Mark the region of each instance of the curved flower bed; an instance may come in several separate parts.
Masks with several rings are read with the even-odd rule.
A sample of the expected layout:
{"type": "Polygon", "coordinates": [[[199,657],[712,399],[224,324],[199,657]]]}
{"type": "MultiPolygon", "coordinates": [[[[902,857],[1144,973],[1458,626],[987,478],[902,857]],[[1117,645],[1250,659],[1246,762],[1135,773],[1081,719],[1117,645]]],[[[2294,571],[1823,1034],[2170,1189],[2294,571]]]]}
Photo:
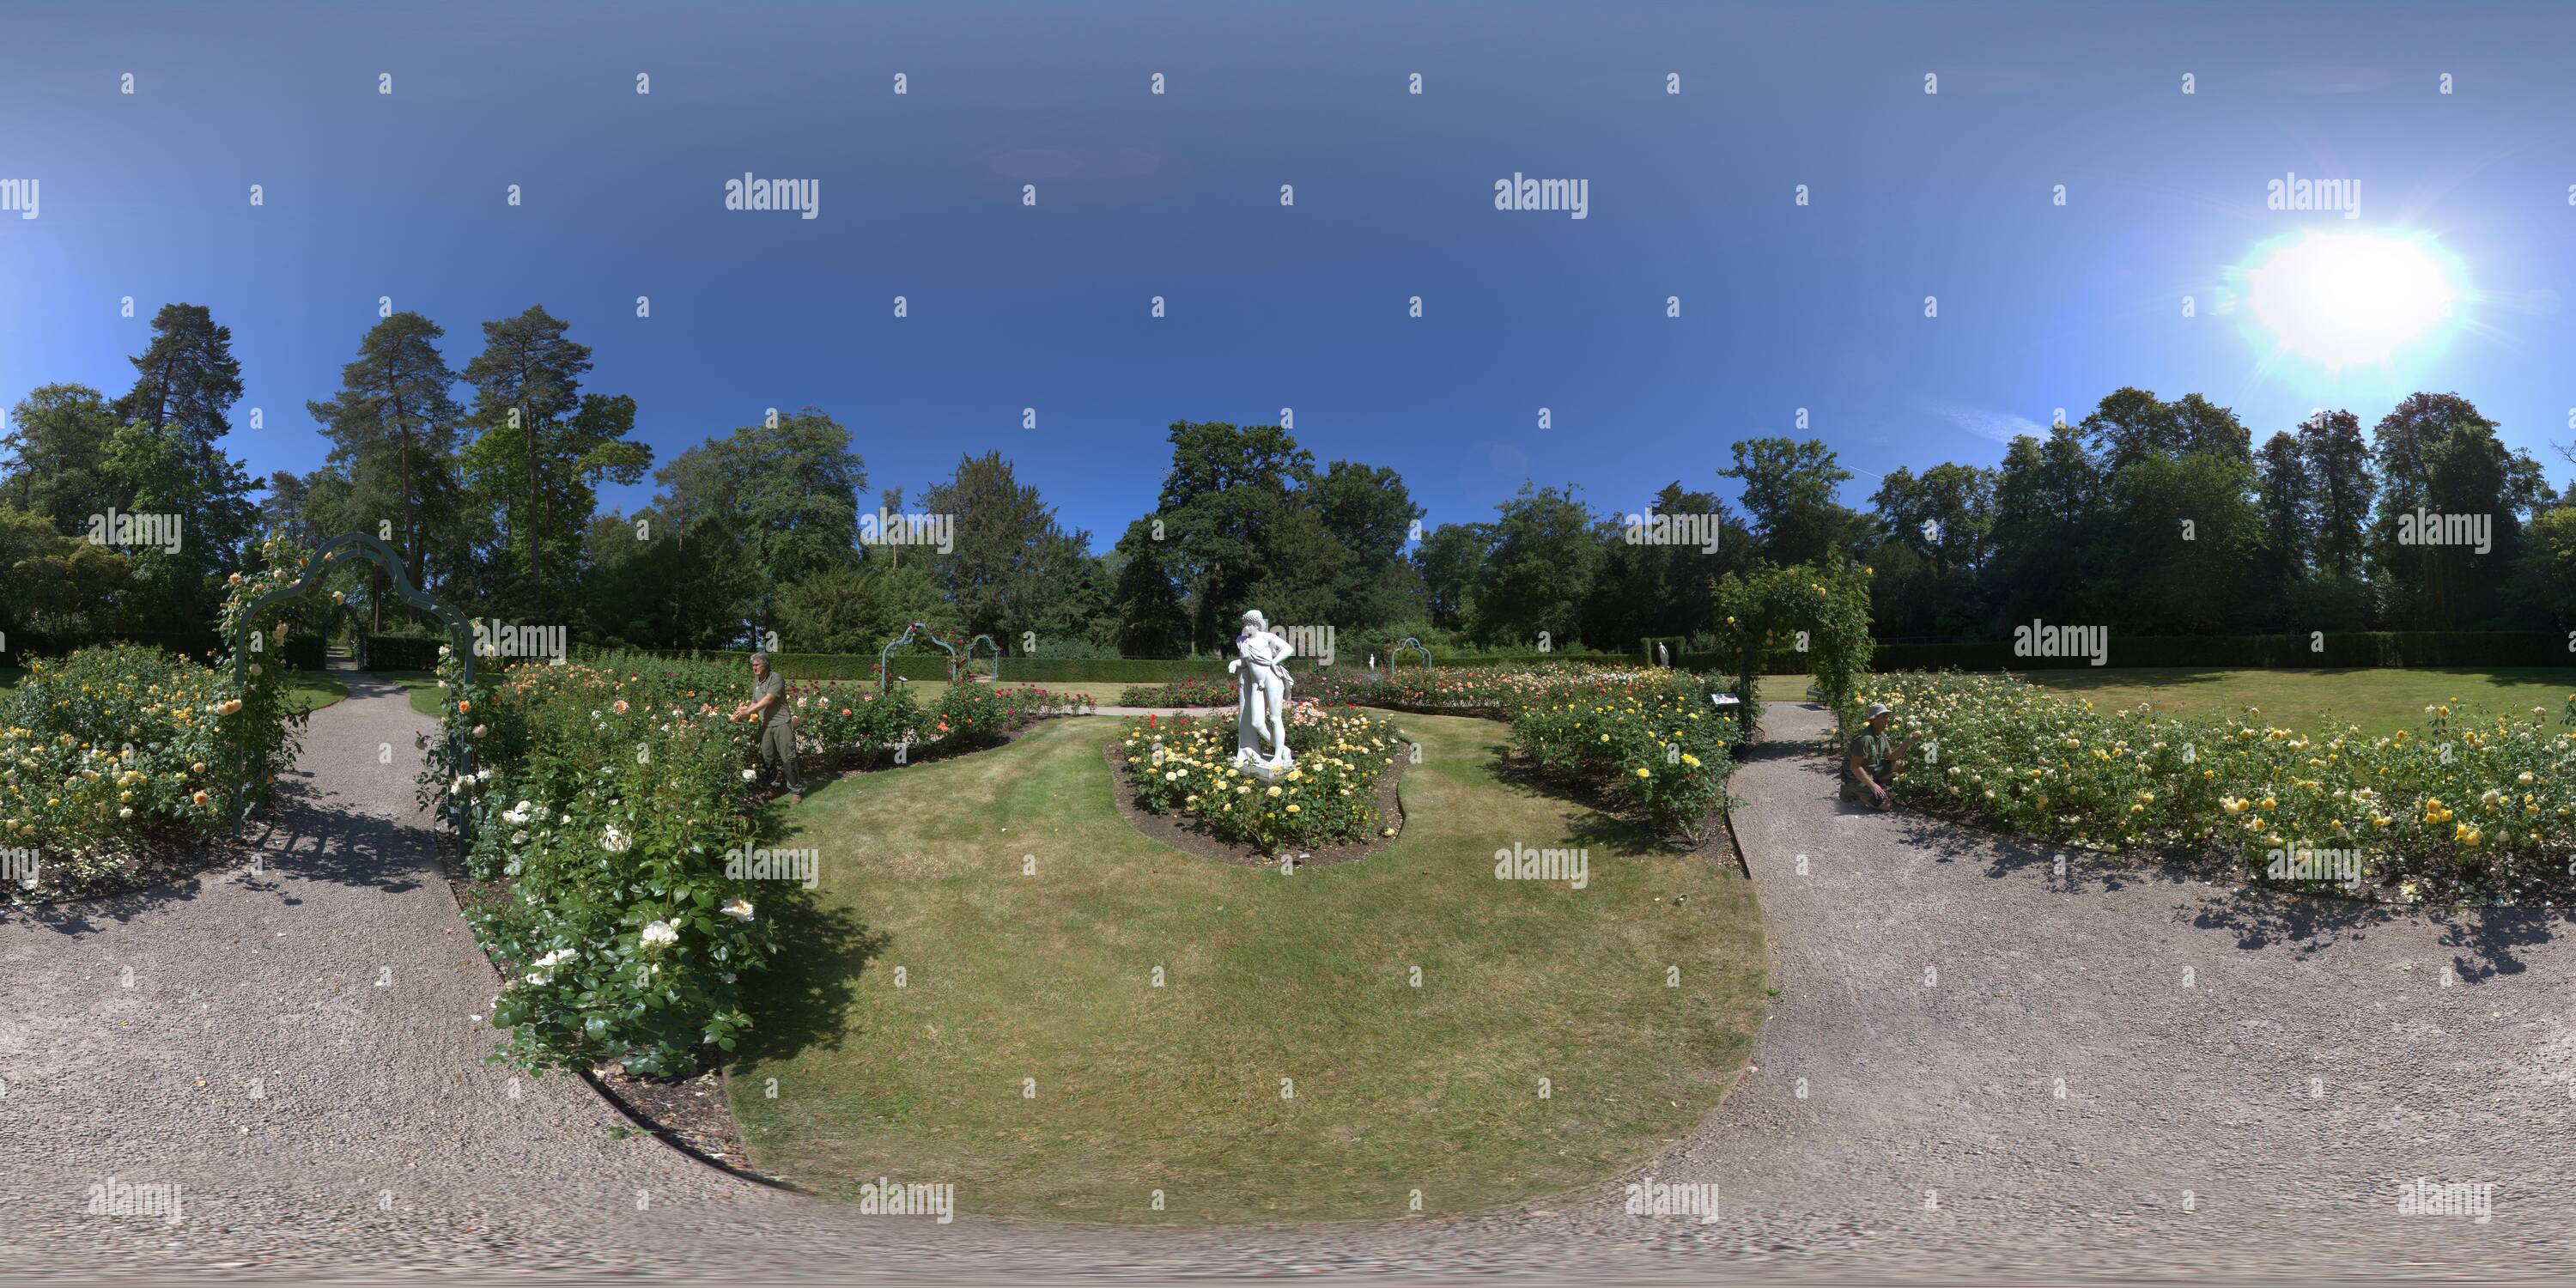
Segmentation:
{"type": "Polygon", "coordinates": [[[1402,734],[1388,721],[1349,709],[1329,710],[1302,701],[1291,707],[1285,724],[1295,767],[1270,784],[1232,766],[1238,727],[1231,713],[1213,718],[1129,718],[1122,731],[1123,758],[1141,808],[1157,814],[1190,816],[1226,839],[1268,850],[1291,844],[1320,845],[1394,831],[1381,822],[1374,800],[1377,782],[1405,751],[1402,734]]]}
{"type": "MultiPolygon", "coordinates": [[[[1450,673],[1389,676],[1319,674],[1299,677],[1297,712],[1339,710],[1330,704],[1487,716],[1510,721],[1516,747],[1541,769],[1596,786],[1667,833],[1694,835],[1710,810],[1722,805],[1738,724],[1711,706],[1704,677],[1670,671],[1575,666],[1506,671],[1481,668],[1450,673]]],[[[1220,763],[1232,754],[1234,719],[1231,712],[1211,720],[1163,723],[1159,733],[1167,746],[1179,742],[1172,730],[1189,729],[1187,757],[1177,769],[1193,772],[1212,746],[1220,763]]],[[[1224,830],[1248,826],[1220,800],[1181,800],[1183,809],[1214,809],[1224,830]]],[[[1126,700],[1163,706],[1170,697],[1200,697],[1187,682],[1126,700]]],[[[1158,813],[1174,812],[1145,789],[1149,780],[1139,779],[1140,803],[1158,813]]],[[[1155,736],[1154,729],[1131,722],[1125,733],[1130,745],[1155,736]]],[[[1280,838],[1311,842],[1312,835],[1284,830],[1280,838]]],[[[1294,724],[1290,744],[1303,755],[1294,724]]],[[[1280,824],[1256,811],[1260,824],[1280,824]]]]}
{"type": "Polygon", "coordinates": [[[1555,695],[1569,700],[1525,704],[1511,722],[1516,744],[1542,769],[1599,784],[1663,832],[1694,836],[1710,811],[1724,802],[1735,723],[1709,706],[1694,684],[1646,681],[1592,697],[1579,692],[1555,695]]]}
{"type": "Polygon", "coordinates": [[[1696,838],[1708,812],[1723,805],[1741,725],[1708,701],[1713,689],[1707,677],[1664,669],[1628,669],[1577,664],[1506,671],[1482,669],[1326,680],[1324,687],[1340,700],[1412,710],[1488,716],[1511,722],[1516,748],[1545,771],[1589,783],[1666,833],[1696,838]]]}
{"type": "MultiPolygon", "coordinates": [[[[506,884],[507,896],[467,914],[484,949],[514,977],[494,1001],[493,1021],[510,1034],[498,1057],[530,1071],[621,1061],[633,1073],[658,1076],[692,1071],[706,1046],[730,1051],[750,1021],[742,1006],[746,984],[779,949],[764,903],[793,887],[749,879],[727,858],[757,845],[758,720],[730,715],[749,687],[741,666],[611,654],[582,663],[518,665],[464,687],[461,660],[441,650],[442,736],[421,742],[429,757],[421,796],[470,832],[469,875],[506,884]]],[[[911,740],[961,748],[989,745],[1030,719],[1077,709],[1076,696],[958,684],[925,712],[900,685],[888,694],[796,685],[801,735],[830,749],[866,754],[911,740]]]]}
{"type": "Polygon", "coordinates": [[[2223,856],[2260,881],[2272,873],[2275,854],[2350,856],[2353,884],[2392,887],[2399,898],[2449,897],[2514,901],[2569,891],[2569,854],[2576,849],[2576,696],[2572,693],[2554,723],[2545,708],[2514,717],[2446,705],[2427,708],[2423,729],[2369,737],[2353,726],[2304,732],[2263,724],[2257,708],[2238,716],[2158,717],[2141,710],[2109,712],[2007,677],[1909,673],[1868,677],[1857,700],[1887,702],[1902,736],[1922,736],[1924,745],[1896,782],[1896,794],[2004,830],[2092,849],[2174,848],[2223,856]]]}
{"type": "Polygon", "coordinates": [[[909,739],[963,749],[989,746],[1038,718],[1087,713],[1093,704],[1089,694],[1062,693],[1033,686],[1003,688],[979,683],[954,683],[926,710],[919,705],[908,685],[896,684],[881,692],[874,682],[828,682],[792,685],[801,741],[816,742],[833,755],[871,761],[909,739]]]}
{"type": "Polygon", "coordinates": [[[226,761],[220,731],[226,686],[215,671],[151,648],[122,645],[80,650],[58,660],[32,660],[20,684],[0,694],[0,843],[22,862],[28,888],[64,893],[112,880],[136,846],[156,841],[209,840],[223,833],[235,808],[229,775],[212,771],[226,761]]]}

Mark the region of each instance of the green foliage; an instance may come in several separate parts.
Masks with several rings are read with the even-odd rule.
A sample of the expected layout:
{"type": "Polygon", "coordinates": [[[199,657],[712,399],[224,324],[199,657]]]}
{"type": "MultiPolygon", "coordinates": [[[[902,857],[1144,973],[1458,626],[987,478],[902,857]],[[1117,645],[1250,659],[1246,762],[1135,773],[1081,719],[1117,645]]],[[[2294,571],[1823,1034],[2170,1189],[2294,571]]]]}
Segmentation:
{"type": "Polygon", "coordinates": [[[1218,673],[1168,681],[1150,685],[1131,685],[1120,700],[1120,705],[1135,707],[1199,707],[1236,705],[1238,701],[1237,681],[1218,673]]]}
{"type": "MultiPolygon", "coordinates": [[[[308,409],[333,447],[326,461],[349,485],[336,501],[341,519],[386,542],[396,552],[413,586],[429,586],[433,570],[442,577],[460,570],[467,539],[456,458],[463,409],[448,392],[457,378],[436,346],[445,331],[420,314],[401,311],[377,323],[361,341],[358,357],[343,367],[341,389],[331,400],[307,402],[308,409]],[[365,523],[364,515],[378,516],[380,523],[365,523]]],[[[371,566],[363,574],[379,607],[391,592],[390,577],[371,566]]],[[[416,620],[418,609],[403,603],[399,611],[416,620]]]]}
{"type": "Polygon", "coordinates": [[[1603,559],[1604,534],[1587,508],[1575,496],[1575,487],[1536,489],[1525,481],[1516,497],[1499,505],[1493,539],[1469,591],[1474,607],[1470,635],[1479,642],[1533,647],[1545,636],[1552,646],[1572,645],[1582,629],[1581,608],[1596,581],[1603,559]]]}
{"type": "MultiPolygon", "coordinates": [[[[1443,631],[1464,632],[1473,621],[1474,580],[1496,535],[1492,524],[1463,524],[1442,524],[1428,532],[1410,558],[1423,589],[1429,621],[1443,631]]],[[[1417,631],[1398,632],[1391,626],[1387,633],[1400,640],[1406,633],[1422,635],[1426,643],[1432,638],[1417,631]]]]}
{"type": "Polygon", "coordinates": [[[221,661],[219,673],[234,709],[221,720],[225,772],[242,785],[236,813],[272,799],[278,777],[294,768],[308,711],[288,693],[287,675],[297,660],[285,646],[291,630],[286,604],[272,605],[263,616],[252,617],[253,607],[262,597],[301,578],[312,567],[308,548],[284,537],[271,536],[258,547],[266,565],[257,576],[229,575],[217,623],[231,650],[221,661]],[[232,688],[236,663],[247,679],[244,688],[232,688]]]}
{"type": "MultiPolygon", "coordinates": [[[[41,887],[56,894],[98,889],[131,868],[134,847],[148,840],[208,842],[244,812],[273,796],[277,775],[292,765],[300,746],[305,709],[290,697],[277,639],[262,637],[263,649],[250,655],[246,687],[235,688],[229,657],[210,667],[143,645],[113,645],[78,650],[59,660],[31,658],[20,681],[0,698],[0,843],[35,850],[41,887]]],[[[254,597],[282,583],[301,556],[290,547],[271,545],[271,567],[233,582],[223,604],[224,625],[238,623],[254,597]]]]}
{"type": "Polygon", "coordinates": [[[918,703],[909,685],[895,684],[881,689],[872,680],[857,683],[837,680],[795,685],[800,736],[815,740],[839,755],[865,763],[875,763],[905,741],[923,722],[918,703]]]}
{"type": "Polygon", "coordinates": [[[1367,629],[1414,610],[1414,589],[1399,552],[1420,512],[1395,472],[1337,460],[1318,473],[1314,459],[1281,427],[1183,421],[1170,426],[1173,457],[1153,512],[1130,526],[1113,553],[1109,605],[1113,642],[1129,653],[1212,652],[1230,642],[1242,611],[1258,607],[1274,622],[1328,624],[1347,630],[1367,629]]]}
{"type": "MultiPolygon", "coordinates": [[[[104,547],[61,533],[44,514],[0,505],[0,575],[4,573],[9,593],[0,596],[0,629],[22,636],[44,634],[86,639],[125,626],[115,598],[132,571],[126,560],[104,547]]],[[[28,652],[27,644],[18,644],[15,651],[28,652]]]]}
{"type": "Polygon", "coordinates": [[[1855,680],[1869,665],[1871,649],[1869,626],[1871,569],[1837,557],[1824,564],[1762,569],[1750,577],[1725,576],[1717,585],[1715,596],[1720,651],[1732,658],[1744,732],[1748,736],[1759,727],[1760,707],[1754,680],[1766,670],[1765,658],[1771,651],[1789,648],[1803,633],[1810,672],[1826,704],[1842,715],[1849,705],[1855,680]]]}
{"type": "Polygon", "coordinates": [[[1675,481],[1659,491],[1648,509],[1614,517],[1615,536],[1605,541],[1603,562],[1585,605],[1582,638],[1598,647],[1620,647],[1650,636],[1672,636],[1677,653],[1684,638],[1705,634],[1712,622],[1708,586],[1727,571],[1747,572],[1756,563],[1756,544],[1749,529],[1714,494],[1684,490],[1675,481]],[[1718,525],[1714,551],[1691,544],[1655,544],[1628,540],[1632,520],[1638,537],[1645,538],[1656,516],[1705,516],[1718,525]]]}
{"type": "Polygon", "coordinates": [[[1742,501],[1765,558],[1782,565],[1818,560],[1847,549],[1860,529],[1860,518],[1834,500],[1838,487],[1853,475],[1838,465],[1836,453],[1819,440],[1794,441],[1784,437],[1760,437],[1731,444],[1734,465],[1716,473],[1742,482],[1742,501]]]}
{"type": "Polygon", "coordinates": [[[557,617],[566,573],[579,566],[578,558],[599,482],[638,483],[651,459],[649,449],[626,441],[637,409],[631,397],[583,393],[580,379],[592,366],[589,347],[568,339],[569,325],[536,305],[516,316],[483,324],[485,347],[461,372],[476,393],[468,419],[480,430],[460,455],[459,464],[482,514],[497,517],[501,558],[486,579],[483,598],[557,617]]]}
{"type": "Polygon", "coordinates": [[[653,505],[664,520],[685,531],[720,518],[741,549],[733,556],[749,562],[763,591],[779,592],[803,579],[831,569],[852,567],[858,559],[851,543],[857,533],[858,495],[868,482],[864,464],[852,447],[848,430],[819,409],[808,407],[703,442],[674,458],[654,475],[662,490],[653,505]]]}
{"type": "Polygon", "coordinates": [[[1872,500],[1882,539],[1869,558],[1878,573],[1873,583],[1873,618],[1882,634],[1957,633],[1984,629],[1986,591],[1977,576],[1993,548],[1997,471],[1988,468],[1943,464],[1927,468],[1919,477],[1902,465],[1884,476],[1872,500]]]}
{"type": "MultiPolygon", "coordinates": [[[[2529,632],[2326,632],[2316,635],[2206,636],[2113,636],[2110,655],[2121,667],[2303,668],[2318,667],[2497,667],[2564,665],[2570,657],[2564,635],[2529,632]]],[[[1979,671],[2090,669],[2087,657],[2031,658],[2013,656],[2010,638],[1969,643],[1876,644],[1869,669],[1881,671],[1948,669],[1979,671]]],[[[1783,659],[1775,655],[1766,666],[1776,674],[1783,659]]]]}
{"type": "Polygon", "coordinates": [[[917,562],[892,567],[889,561],[873,561],[862,567],[825,570],[798,583],[780,598],[774,627],[781,647],[801,653],[865,655],[872,668],[876,651],[901,634],[910,622],[931,617],[947,607],[931,574],[917,562]]]}
{"type": "Polygon", "coordinates": [[[1326,589],[1327,609],[1317,616],[1282,619],[1327,622],[1352,633],[1370,630],[1420,610],[1421,589],[1402,553],[1412,526],[1423,514],[1395,470],[1336,460],[1330,463],[1303,496],[1341,556],[1326,589]]]}
{"type": "Polygon", "coordinates": [[[2561,632],[2576,632],[2576,506],[2566,506],[2538,515],[2525,531],[2526,555],[2508,592],[2526,615],[2534,619],[2550,622],[2561,632]]]}
{"type": "Polygon", "coordinates": [[[1105,572],[1089,555],[1090,533],[1063,529],[1035,486],[1019,483],[1011,463],[994,451],[961,460],[954,474],[924,491],[917,510],[953,520],[952,550],[887,547],[886,555],[903,555],[905,566],[926,570],[931,593],[952,605],[963,632],[1013,641],[1027,631],[1046,641],[1077,639],[1099,613],[1110,591],[1105,572]]]}
{"type": "Polygon", "coordinates": [[[214,324],[206,306],[172,303],[161,306],[152,323],[153,336],[144,353],[129,359],[138,376],[134,386],[114,407],[118,421],[145,425],[157,436],[171,436],[181,444],[185,458],[207,464],[217,455],[216,443],[229,431],[228,410],[242,396],[239,361],[231,354],[229,328],[214,324]]]}
{"type": "Polygon", "coordinates": [[[0,504],[46,518],[56,534],[77,531],[87,518],[123,501],[128,494],[106,469],[106,447],[120,421],[102,393],[86,386],[66,383],[38,386],[13,408],[8,418],[9,431],[0,443],[8,458],[0,463],[0,504]]]}
{"type": "Polygon", "coordinates": [[[921,723],[929,726],[921,731],[924,735],[961,749],[989,746],[1004,740],[1012,723],[1011,704],[1002,692],[989,684],[973,683],[950,684],[921,723]]]}

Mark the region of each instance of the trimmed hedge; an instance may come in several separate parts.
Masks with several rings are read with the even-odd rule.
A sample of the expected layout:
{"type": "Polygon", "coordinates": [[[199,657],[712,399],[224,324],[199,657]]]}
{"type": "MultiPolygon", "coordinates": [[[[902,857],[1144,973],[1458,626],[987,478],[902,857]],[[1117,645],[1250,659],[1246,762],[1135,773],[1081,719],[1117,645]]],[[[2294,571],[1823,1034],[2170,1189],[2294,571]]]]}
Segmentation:
{"type": "MultiPolygon", "coordinates": [[[[230,643],[217,632],[110,632],[94,636],[12,635],[10,656],[16,658],[65,656],[85,648],[121,643],[159,648],[208,666],[218,666],[230,650],[230,643]]],[[[284,667],[291,670],[320,670],[325,668],[326,640],[319,635],[291,635],[281,649],[284,667]]]]}
{"type": "Polygon", "coordinates": [[[85,648],[120,643],[156,647],[209,665],[229,651],[229,645],[217,631],[111,631],[88,635],[57,635],[30,633],[11,633],[9,654],[16,658],[65,656],[85,648]]]}
{"type": "MultiPolygon", "coordinates": [[[[2576,665],[2564,636],[2543,632],[2327,632],[2318,652],[2307,635],[2211,636],[2111,636],[2106,667],[2198,667],[2252,669],[2555,666],[2576,665]]],[[[1878,672],[1958,670],[1972,672],[2090,668],[2089,657],[2043,658],[2015,657],[2009,634],[1999,639],[1924,643],[1880,643],[1873,650],[1871,668],[1878,672]]],[[[1802,674],[1808,671],[1806,654],[1776,650],[1765,655],[1765,674],[1802,674]]],[[[1675,666],[1693,670],[1716,670],[1724,660],[1715,654],[1676,655],[1675,666]]]]}
{"type": "Polygon", "coordinates": [[[285,664],[289,669],[312,671],[325,669],[327,653],[326,639],[318,635],[291,635],[282,647],[285,664]]]}
{"type": "MultiPolygon", "coordinates": [[[[2109,664],[2124,667],[2191,666],[2245,668],[2491,666],[2576,665],[2563,637],[2543,632],[2355,632],[2325,634],[2323,652],[2311,652],[2307,636],[2113,636],[2109,664]]],[[[1009,656],[1002,659],[1001,677],[1004,683],[1164,683],[1225,675],[1225,659],[1094,659],[1009,656]]],[[[2086,658],[2015,658],[2008,635],[1994,640],[1878,644],[1873,651],[1872,670],[2016,671],[2089,666],[2086,658]]],[[[772,667],[790,680],[875,680],[876,654],[771,653],[772,667]]],[[[1531,667],[1555,662],[1636,666],[1633,656],[1587,651],[1442,655],[1434,649],[1435,670],[1531,667]]],[[[366,665],[376,669],[435,669],[438,641],[369,635],[366,665]]],[[[912,680],[945,681],[949,665],[944,653],[909,651],[890,659],[896,675],[912,680]]],[[[1808,674],[1808,655],[1784,648],[1766,653],[1762,669],[1769,674],[1808,674]]],[[[1727,658],[1715,653],[1674,653],[1674,668],[1712,673],[1727,668],[1727,658]]],[[[652,650],[654,657],[747,663],[747,651],[652,650]]],[[[1341,648],[1332,671],[1356,675],[1365,671],[1366,653],[1341,648]]],[[[1398,668],[1379,656],[1380,674],[1416,674],[1421,662],[1409,654],[1398,668]]],[[[973,659],[979,673],[992,665],[989,654],[973,659]]],[[[575,655],[589,657],[595,649],[576,645],[575,655]]]]}
{"type": "MultiPolygon", "coordinates": [[[[1187,659],[1096,659],[1008,656],[1001,660],[1001,679],[1006,683],[1162,683],[1224,675],[1227,659],[1218,657],[1187,659]]],[[[778,652],[770,653],[772,668],[791,680],[874,680],[877,655],[778,652]]],[[[1625,657],[1591,653],[1522,653],[1441,657],[1435,652],[1436,669],[1524,667],[1548,663],[1589,662],[1628,664],[1625,657]]],[[[915,651],[896,655],[889,660],[897,676],[914,680],[947,680],[949,663],[944,653],[915,651]]],[[[695,652],[654,650],[653,655],[677,659],[728,660],[747,665],[747,650],[695,652]]],[[[1338,648],[1334,670],[1357,674],[1365,669],[1365,655],[1338,648]]],[[[1399,670],[1411,674],[1422,669],[1419,659],[1408,654],[1399,670]]],[[[993,659],[981,653],[973,661],[978,673],[988,673],[993,659]]],[[[1386,673],[1388,658],[1380,656],[1380,671],[1386,673]]],[[[588,656],[592,650],[575,648],[576,655],[588,656]]]]}
{"type": "Polygon", "coordinates": [[[361,665],[371,670],[409,670],[430,671],[438,669],[438,649],[448,641],[437,638],[420,638],[369,634],[362,637],[361,665]]]}

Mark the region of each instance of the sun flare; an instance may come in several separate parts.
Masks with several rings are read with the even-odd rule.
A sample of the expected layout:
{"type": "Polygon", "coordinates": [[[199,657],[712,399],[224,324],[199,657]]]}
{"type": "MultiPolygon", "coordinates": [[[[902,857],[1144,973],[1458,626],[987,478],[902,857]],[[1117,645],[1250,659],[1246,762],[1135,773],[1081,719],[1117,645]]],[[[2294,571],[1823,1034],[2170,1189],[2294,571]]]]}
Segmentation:
{"type": "Polygon", "coordinates": [[[2438,251],[2428,236],[2361,232],[2309,232],[2259,249],[2243,276],[2245,309],[2278,350],[2318,363],[2329,370],[2391,362],[2409,348],[2455,324],[2467,291],[2458,278],[2456,261],[2438,251]]]}

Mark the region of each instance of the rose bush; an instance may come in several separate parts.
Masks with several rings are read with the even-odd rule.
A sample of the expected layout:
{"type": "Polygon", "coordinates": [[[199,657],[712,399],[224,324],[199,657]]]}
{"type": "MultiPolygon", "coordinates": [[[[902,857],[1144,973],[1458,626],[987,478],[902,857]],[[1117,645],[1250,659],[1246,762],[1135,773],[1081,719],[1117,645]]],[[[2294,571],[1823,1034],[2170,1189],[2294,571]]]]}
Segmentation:
{"type": "Polygon", "coordinates": [[[2545,707],[2520,716],[2475,712],[2458,702],[2427,707],[2421,729],[2370,737],[2351,724],[2304,732],[2266,724],[2255,707],[2235,715],[2160,718],[2143,709],[2109,712],[2009,677],[1910,673],[1867,677],[1861,700],[1888,703],[1903,735],[1922,736],[1914,761],[1894,781],[1897,796],[2004,830],[2092,849],[2166,849],[2218,858],[2261,880],[2273,851],[2343,851],[2358,856],[2362,880],[2410,899],[2439,897],[2518,902],[2567,892],[2576,831],[2576,694],[2570,695],[2554,723],[2545,707]]]}
{"type": "Polygon", "coordinates": [[[663,1075],[692,1072],[704,1045],[730,1050],[749,1020],[742,1007],[743,980],[766,966],[778,947],[762,902],[788,897],[784,888],[726,877],[725,851],[753,842],[755,722],[729,715],[743,688],[734,668],[611,655],[581,665],[522,664],[463,688],[461,659],[446,651],[441,657],[442,735],[431,748],[425,789],[471,828],[468,872],[501,883],[507,897],[476,907],[467,917],[484,949],[513,976],[494,1002],[493,1023],[509,1033],[496,1057],[531,1071],[621,1061],[638,1074],[663,1075]]]}
{"type": "Polygon", "coordinates": [[[1667,672],[1641,674],[1617,684],[1590,683],[1562,686],[1520,706],[1512,721],[1514,744],[1542,769],[1603,786],[1666,833],[1695,836],[1708,812],[1724,803],[1736,723],[1710,706],[1699,681],[1667,672]]]}
{"type": "Polygon", "coordinates": [[[881,692],[874,682],[833,682],[793,685],[801,739],[814,739],[836,758],[871,764],[895,746],[901,745],[919,721],[921,714],[910,685],[898,683],[881,692]]]}
{"type": "MultiPolygon", "coordinates": [[[[134,848],[149,843],[202,843],[220,837],[245,811],[272,798],[278,776],[298,755],[306,714],[287,702],[284,672],[264,636],[245,669],[246,686],[236,689],[229,661],[212,667],[147,646],[111,645],[79,650],[58,659],[31,659],[18,686],[0,692],[0,847],[24,852],[35,860],[35,885],[12,887],[16,897],[87,892],[111,884],[132,866],[134,848]]],[[[268,566],[256,574],[230,574],[221,619],[229,633],[256,598],[291,579],[303,556],[289,544],[273,540],[262,547],[268,566]]]]}
{"type": "MultiPolygon", "coordinates": [[[[786,887],[726,876],[726,852],[758,843],[758,718],[732,716],[750,681],[740,665],[611,653],[564,665],[529,663],[479,673],[468,688],[461,658],[443,648],[439,666],[441,731],[424,742],[423,799],[469,833],[468,873],[500,884],[508,896],[468,914],[481,944],[513,977],[494,1003],[493,1022],[510,1033],[498,1057],[530,1071],[617,1061],[647,1076],[691,1072],[704,1046],[730,1050],[749,1021],[741,1003],[746,985],[778,952],[769,906],[796,896],[786,887]]],[[[872,754],[905,741],[970,748],[998,741],[1010,727],[1088,705],[1076,695],[958,684],[929,711],[918,710],[905,685],[881,695],[871,686],[791,686],[801,737],[837,751],[872,754]]]]}

